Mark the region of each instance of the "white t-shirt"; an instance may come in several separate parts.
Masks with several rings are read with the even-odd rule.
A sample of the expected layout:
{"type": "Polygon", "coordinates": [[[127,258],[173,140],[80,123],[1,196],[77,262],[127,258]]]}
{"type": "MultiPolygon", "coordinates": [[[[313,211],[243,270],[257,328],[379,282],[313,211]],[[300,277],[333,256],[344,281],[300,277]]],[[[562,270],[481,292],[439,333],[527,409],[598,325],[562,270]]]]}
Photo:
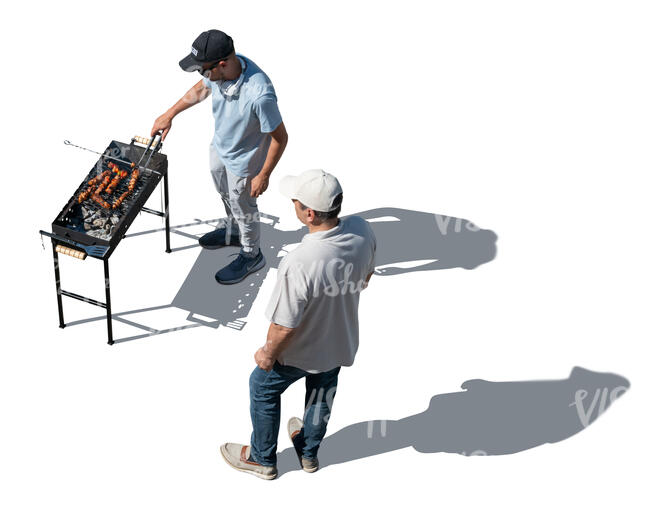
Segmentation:
{"type": "Polygon", "coordinates": [[[267,318],[277,324],[291,328],[297,328],[295,334],[278,358],[280,364],[293,366],[313,373],[327,371],[339,366],[349,366],[353,363],[359,341],[358,308],[360,291],[366,287],[365,279],[375,268],[376,238],[368,223],[359,216],[348,216],[339,220],[339,224],[332,229],[305,234],[299,246],[285,256],[279,264],[277,281],[266,311],[267,318]]]}

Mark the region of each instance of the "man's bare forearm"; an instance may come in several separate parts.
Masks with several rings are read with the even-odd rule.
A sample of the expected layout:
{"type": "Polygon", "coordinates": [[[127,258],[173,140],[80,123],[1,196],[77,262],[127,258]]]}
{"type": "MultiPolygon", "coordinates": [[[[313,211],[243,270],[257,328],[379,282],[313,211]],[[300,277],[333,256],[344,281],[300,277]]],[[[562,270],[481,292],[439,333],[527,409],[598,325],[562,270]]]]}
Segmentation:
{"type": "Polygon", "coordinates": [[[210,89],[205,86],[202,79],[185,93],[183,97],[166,112],[173,118],[181,112],[204,100],[210,93],[210,89]]]}
{"type": "Polygon", "coordinates": [[[288,136],[283,123],[275,130],[271,133],[272,139],[267,154],[266,158],[260,173],[264,177],[269,177],[271,173],[276,166],[282,155],[286,147],[288,140],[288,136]]]}
{"type": "Polygon", "coordinates": [[[175,104],[163,114],[156,119],[151,131],[151,136],[153,136],[158,132],[162,132],[162,141],[164,141],[171,128],[173,118],[178,114],[186,109],[203,100],[210,94],[210,88],[205,86],[201,79],[175,104]]]}
{"type": "Polygon", "coordinates": [[[279,355],[286,347],[295,333],[295,328],[289,328],[273,323],[271,323],[268,330],[266,343],[263,347],[265,352],[276,359],[279,355]]]}

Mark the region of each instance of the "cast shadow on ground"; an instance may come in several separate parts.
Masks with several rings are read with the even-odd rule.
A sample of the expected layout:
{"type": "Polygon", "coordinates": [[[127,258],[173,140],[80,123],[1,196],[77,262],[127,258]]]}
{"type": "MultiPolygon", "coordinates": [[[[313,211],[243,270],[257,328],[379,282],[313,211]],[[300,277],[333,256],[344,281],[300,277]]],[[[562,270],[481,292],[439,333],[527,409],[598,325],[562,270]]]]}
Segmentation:
{"type": "MultiPolygon", "coordinates": [[[[200,220],[171,227],[170,231],[175,235],[191,240],[191,244],[173,248],[172,252],[194,248],[200,249],[197,258],[171,303],[114,313],[113,319],[141,330],[141,334],[115,339],[117,343],[203,326],[217,328],[222,325],[242,331],[253,303],[270,269],[276,268],[284,255],[299,243],[307,232],[307,227],[291,230],[277,229],[278,217],[261,213],[261,247],[266,259],[266,266],[236,285],[221,285],[213,279],[216,271],[230,262],[239,251],[239,247],[230,246],[214,250],[201,249],[197,242],[199,237],[211,229],[192,234],[184,230],[199,225],[220,226],[222,219],[200,220]],[[186,311],[189,324],[166,329],[157,329],[134,322],[127,316],[174,307],[186,311]]],[[[497,235],[493,231],[481,229],[468,220],[431,213],[397,208],[385,207],[354,213],[369,221],[377,240],[375,276],[388,276],[412,272],[456,268],[472,269],[495,259],[497,235]]],[[[159,228],[127,234],[126,238],[145,234],[158,233],[164,229],[159,228]]],[[[69,326],[104,319],[104,315],[67,323],[69,326]]]]}
{"type": "MultiPolygon", "coordinates": [[[[517,453],[547,443],[555,443],[571,437],[592,423],[619,397],[630,387],[630,381],[616,374],[596,372],[575,366],[567,379],[505,382],[494,382],[478,379],[467,380],[460,386],[465,391],[434,395],[426,411],[398,420],[376,420],[360,422],[346,427],[324,438],[318,456],[321,468],[410,447],[422,453],[446,452],[470,456],[500,455],[517,453]]],[[[278,454],[278,474],[300,469],[295,451],[291,446],[278,454]]],[[[337,408],[334,403],[333,418],[337,408]]]]}
{"type": "MultiPolygon", "coordinates": [[[[496,254],[496,233],[480,229],[467,220],[428,213],[397,208],[379,208],[354,214],[369,221],[377,240],[376,265],[376,276],[386,276],[418,271],[457,268],[473,269],[492,260],[496,254]],[[410,266],[398,266],[405,263],[410,266]]],[[[197,316],[205,316],[222,323],[228,323],[246,317],[270,268],[276,268],[287,251],[299,243],[307,232],[307,227],[287,231],[276,228],[278,219],[269,215],[263,215],[273,223],[261,220],[261,248],[266,258],[266,266],[237,285],[220,285],[214,281],[214,273],[238,253],[238,247],[230,247],[214,250],[202,250],[173,301],[172,306],[186,310],[197,316]]]]}

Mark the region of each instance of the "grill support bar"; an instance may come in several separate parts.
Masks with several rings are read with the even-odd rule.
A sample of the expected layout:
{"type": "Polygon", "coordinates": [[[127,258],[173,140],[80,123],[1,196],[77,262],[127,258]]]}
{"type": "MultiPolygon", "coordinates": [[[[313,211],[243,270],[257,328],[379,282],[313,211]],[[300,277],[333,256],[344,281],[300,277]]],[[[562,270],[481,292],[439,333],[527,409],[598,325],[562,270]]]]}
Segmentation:
{"type": "Polygon", "coordinates": [[[143,206],[141,209],[141,211],[142,211],[152,214],[162,217],[166,216],[165,215],[165,213],[160,211],[154,210],[143,206]]]}
{"type": "Polygon", "coordinates": [[[65,328],[63,312],[62,297],[63,295],[77,300],[101,307],[106,309],[108,339],[108,344],[113,346],[114,342],[112,332],[112,317],[110,293],[110,283],[108,258],[103,258],[104,270],[104,276],[106,303],[71,292],[61,289],[58,254],[56,251],[56,240],[52,239],[52,243],[55,271],[55,276],[57,299],[60,328],[65,328]]]}
{"type": "Polygon", "coordinates": [[[169,210],[168,180],[168,175],[166,172],[163,178],[163,210],[161,211],[151,209],[143,206],[140,210],[160,217],[165,217],[165,227],[166,253],[171,253],[170,242],[169,210]]]}
{"type": "Polygon", "coordinates": [[[61,289],[60,293],[65,296],[95,305],[103,308],[107,308],[106,304],[102,302],[94,300],[90,298],[74,293],[61,289]]]}

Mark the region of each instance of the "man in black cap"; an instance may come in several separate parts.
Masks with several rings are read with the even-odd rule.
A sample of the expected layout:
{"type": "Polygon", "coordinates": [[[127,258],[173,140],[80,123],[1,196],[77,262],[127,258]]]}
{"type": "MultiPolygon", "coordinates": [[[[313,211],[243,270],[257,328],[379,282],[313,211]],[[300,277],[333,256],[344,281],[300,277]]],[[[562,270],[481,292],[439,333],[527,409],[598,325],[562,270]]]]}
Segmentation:
{"type": "Polygon", "coordinates": [[[277,104],[277,98],[271,80],[253,61],[235,51],[232,38],[220,30],[209,30],[201,34],[192,45],[191,52],[178,63],[187,72],[198,71],[203,77],[173,106],[154,122],[151,135],[161,130],[163,141],[171,127],[173,117],[212,94],[212,108],[215,120],[215,133],[210,146],[210,167],[215,186],[223,201],[227,216],[215,230],[201,237],[198,242],[203,248],[213,249],[228,245],[236,245],[241,247],[238,257],[215,274],[217,282],[224,284],[238,283],[251,273],[264,267],[265,260],[260,249],[260,229],[257,199],[268,187],[270,175],[278,162],[286,146],[288,138],[277,104]]]}

